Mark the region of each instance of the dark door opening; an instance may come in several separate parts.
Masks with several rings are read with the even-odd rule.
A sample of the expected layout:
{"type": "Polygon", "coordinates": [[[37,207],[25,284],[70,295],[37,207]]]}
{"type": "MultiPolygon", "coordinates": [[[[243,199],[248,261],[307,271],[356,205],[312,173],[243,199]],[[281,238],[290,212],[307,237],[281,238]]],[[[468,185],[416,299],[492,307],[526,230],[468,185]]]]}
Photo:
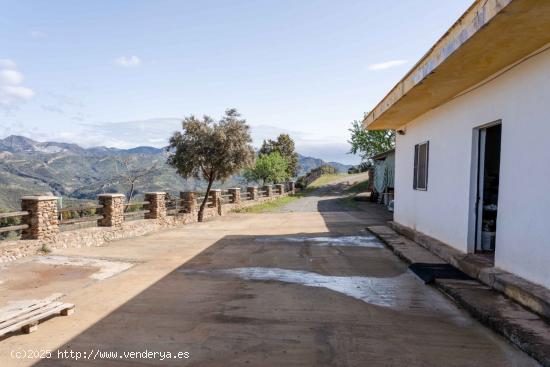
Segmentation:
{"type": "Polygon", "coordinates": [[[476,230],[476,252],[494,252],[496,241],[496,231],[498,208],[499,176],[500,170],[501,138],[501,124],[499,124],[484,128],[479,130],[479,147],[477,205],[476,230]]]}

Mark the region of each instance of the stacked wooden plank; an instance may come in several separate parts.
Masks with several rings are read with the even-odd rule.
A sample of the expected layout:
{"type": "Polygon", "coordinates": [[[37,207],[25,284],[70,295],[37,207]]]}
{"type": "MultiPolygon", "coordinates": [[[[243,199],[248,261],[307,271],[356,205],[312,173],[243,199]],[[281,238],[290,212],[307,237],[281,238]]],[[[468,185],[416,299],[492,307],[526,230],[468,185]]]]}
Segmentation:
{"type": "Polygon", "coordinates": [[[39,323],[44,320],[57,315],[67,316],[73,314],[75,305],[58,301],[64,294],[56,293],[44,299],[36,300],[20,301],[4,308],[0,309],[0,337],[13,332],[20,331],[27,334],[37,330],[39,323]]]}

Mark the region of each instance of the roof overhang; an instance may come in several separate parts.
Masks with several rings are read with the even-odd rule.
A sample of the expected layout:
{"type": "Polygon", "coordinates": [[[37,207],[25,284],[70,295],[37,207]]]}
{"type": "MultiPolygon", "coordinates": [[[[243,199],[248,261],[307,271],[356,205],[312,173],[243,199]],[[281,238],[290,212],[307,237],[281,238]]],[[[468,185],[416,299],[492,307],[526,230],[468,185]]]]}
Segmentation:
{"type": "Polygon", "coordinates": [[[390,154],[395,152],[395,148],[393,148],[388,150],[377,154],[371,157],[370,159],[375,160],[385,159],[390,154]]]}
{"type": "Polygon", "coordinates": [[[550,42],[550,0],[477,0],[465,13],[429,51],[363,120],[363,126],[370,130],[397,129],[424,113],[446,102],[455,96],[486,79],[492,75],[538,50],[550,42]]]}

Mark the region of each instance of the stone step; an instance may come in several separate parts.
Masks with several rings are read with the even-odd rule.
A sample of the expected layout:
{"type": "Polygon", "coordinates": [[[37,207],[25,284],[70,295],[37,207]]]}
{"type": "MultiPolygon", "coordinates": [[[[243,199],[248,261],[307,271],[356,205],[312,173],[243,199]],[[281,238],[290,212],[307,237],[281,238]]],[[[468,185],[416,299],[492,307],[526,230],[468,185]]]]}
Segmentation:
{"type": "Polygon", "coordinates": [[[550,320],[550,290],[542,286],[535,284],[515,275],[500,269],[495,268],[492,261],[486,257],[475,254],[465,254],[436,239],[391,221],[389,224],[396,234],[401,235],[428,250],[473,278],[477,279],[483,283],[503,293],[512,299],[525,307],[549,320],[550,320]]]}
{"type": "MultiPolygon", "coordinates": [[[[544,366],[550,367],[550,326],[545,318],[515,302],[499,291],[475,279],[471,280],[443,279],[436,278],[435,286],[484,324],[505,337],[515,345],[535,359],[544,366]]],[[[384,226],[371,226],[366,228],[378,237],[399,257],[409,264],[421,263],[432,264],[448,264],[440,257],[435,255],[419,244],[399,234],[391,228],[384,226]]],[[[494,282],[498,281],[501,271],[495,274],[494,282]]],[[[467,266],[475,268],[475,262],[469,262],[467,266]]],[[[478,274],[483,274],[489,268],[483,268],[478,274]]],[[[457,266],[461,270],[470,275],[461,268],[457,266]]]]}
{"type": "Polygon", "coordinates": [[[550,326],[539,316],[527,310],[507,297],[476,280],[466,281],[461,280],[435,279],[436,286],[481,322],[505,337],[544,366],[550,366],[550,326]]]}

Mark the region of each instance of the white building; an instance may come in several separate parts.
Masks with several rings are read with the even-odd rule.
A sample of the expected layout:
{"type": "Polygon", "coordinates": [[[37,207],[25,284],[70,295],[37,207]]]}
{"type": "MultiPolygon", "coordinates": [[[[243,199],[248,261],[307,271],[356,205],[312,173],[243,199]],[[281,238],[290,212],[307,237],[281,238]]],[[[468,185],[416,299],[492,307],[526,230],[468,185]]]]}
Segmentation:
{"type": "Polygon", "coordinates": [[[414,67],[364,119],[366,129],[396,129],[395,222],[410,229],[432,237],[464,253],[494,253],[495,266],[550,289],[550,1],[524,0],[485,0],[475,2],[467,11],[414,67]]]}

